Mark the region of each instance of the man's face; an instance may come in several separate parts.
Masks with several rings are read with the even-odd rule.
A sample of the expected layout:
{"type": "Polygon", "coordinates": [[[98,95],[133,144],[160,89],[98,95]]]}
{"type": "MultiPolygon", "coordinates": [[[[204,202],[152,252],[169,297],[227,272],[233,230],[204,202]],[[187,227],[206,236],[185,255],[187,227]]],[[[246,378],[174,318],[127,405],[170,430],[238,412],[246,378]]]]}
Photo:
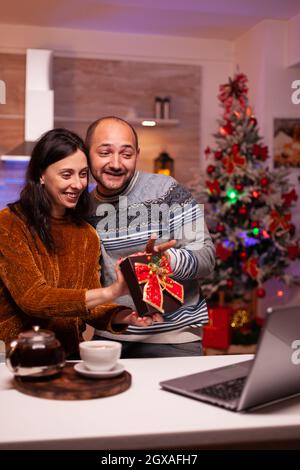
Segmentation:
{"type": "Polygon", "coordinates": [[[124,123],[112,120],[105,120],[97,126],[92,137],[90,148],[90,155],[91,171],[97,183],[98,189],[101,194],[108,195],[112,195],[121,192],[127,185],[133,176],[135,171],[137,158],[139,151],[136,147],[135,139],[132,130],[124,123]]]}

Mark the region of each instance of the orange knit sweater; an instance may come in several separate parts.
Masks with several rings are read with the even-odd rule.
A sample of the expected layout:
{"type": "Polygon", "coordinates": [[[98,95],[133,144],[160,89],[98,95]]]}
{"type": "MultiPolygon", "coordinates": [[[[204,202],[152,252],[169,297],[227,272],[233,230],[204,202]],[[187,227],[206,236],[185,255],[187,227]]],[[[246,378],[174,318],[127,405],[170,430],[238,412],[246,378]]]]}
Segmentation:
{"type": "Polygon", "coordinates": [[[100,246],[98,237],[95,230],[88,223],[78,226],[64,219],[52,219],[52,234],[57,249],[55,254],[48,252],[37,235],[35,241],[24,222],[7,208],[0,212],[0,339],[7,343],[17,336],[19,332],[29,328],[36,323],[44,328],[53,330],[65,349],[67,355],[78,352],[78,345],[81,340],[86,322],[98,328],[111,329],[111,321],[113,316],[118,310],[117,306],[113,304],[102,305],[90,310],[86,309],[85,298],[86,290],[100,287],[99,274],[99,266],[100,246]]]}

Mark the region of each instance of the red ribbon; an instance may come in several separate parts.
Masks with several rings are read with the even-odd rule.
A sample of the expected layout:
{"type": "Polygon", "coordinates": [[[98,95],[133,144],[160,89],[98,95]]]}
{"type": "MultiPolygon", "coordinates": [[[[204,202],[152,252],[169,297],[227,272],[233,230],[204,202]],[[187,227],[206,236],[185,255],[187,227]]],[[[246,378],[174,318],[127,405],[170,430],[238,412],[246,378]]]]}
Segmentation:
{"type": "Polygon", "coordinates": [[[165,290],[182,303],[184,300],[184,290],[182,285],[171,278],[172,270],[166,256],[162,256],[157,263],[153,262],[153,258],[149,256],[150,262],[147,264],[136,262],[135,265],[135,273],[139,284],[145,283],[143,291],[143,301],[144,301],[162,313],[164,313],[163,304],[163,291],[165,290]]]}

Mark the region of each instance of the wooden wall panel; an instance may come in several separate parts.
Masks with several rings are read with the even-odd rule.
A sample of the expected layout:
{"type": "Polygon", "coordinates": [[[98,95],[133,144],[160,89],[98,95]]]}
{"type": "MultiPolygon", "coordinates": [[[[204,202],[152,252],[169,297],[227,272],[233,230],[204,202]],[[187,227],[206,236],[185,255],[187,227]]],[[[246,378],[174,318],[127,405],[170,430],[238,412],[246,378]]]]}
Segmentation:
{"type": "Polygon", "coordinates": [[[56,118],[56,125],[64,125],[73,129],[83,135],[89,123],[98,118],[107,115],[117,115],[126,119],[133,112],[142,117],[153,117],[155,96],[171,96],[170,117],[179,120],[179,125],[175,127],[137,128],[140,140],[141,156],[138,167],[147,171],[153,171],[153,160],[163,150],[168,151],[175,161],[175,177],[182,182],[188,182],[199,168],[199,154],[201,71],[199,66],[118,61],[64,58],[55,58],[54,63],[55,112],[56,118]]]}
{"type": "Polygon", "coordinates": [[[6,104],[0,104],[0,154],[12,148],[19,143],[23,141],[24,129],[25,86],[25,55],[5,54],[0,54],[0,79],[4,81],[6,85],[6,104]]]}

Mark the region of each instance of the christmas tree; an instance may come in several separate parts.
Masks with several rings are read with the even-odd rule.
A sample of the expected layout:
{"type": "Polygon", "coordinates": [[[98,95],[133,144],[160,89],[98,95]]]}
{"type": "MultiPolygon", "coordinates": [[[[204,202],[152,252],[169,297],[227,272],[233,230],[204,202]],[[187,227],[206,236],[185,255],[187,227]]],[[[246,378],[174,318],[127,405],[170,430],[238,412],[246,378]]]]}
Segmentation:
{"type": "Polygon", "coordinates": [[[221,85],[218,98],[223,109],[222,117],[219,121],[219,129],[214,135],[216,142],[215,148],[206,148],[205,153],[210,160],[207,170],[207,178],[206,185],[210,207],[206,214],[209,215],[208,224],[216,245],[216,267],[212,278],[203,283],[203,289],[208,298],[222,289],[232,299],[249,300],[249,293],[255,292],[258,297],[263,297],[265,293],[264,283],[273,277],[291,285],[296,279],[285,271],[291,261],[299,257],[298,239],[295,233],[295,227],[292,223],[291,208],[297,199],[297,194],[288,181],[288,171],[285,167],[272,172],[268,167],[268,148],[263,143],[258,130],[257,121],[251,108],[248,104],[247,76],[239,72],[228,83],[221,85]]]}

